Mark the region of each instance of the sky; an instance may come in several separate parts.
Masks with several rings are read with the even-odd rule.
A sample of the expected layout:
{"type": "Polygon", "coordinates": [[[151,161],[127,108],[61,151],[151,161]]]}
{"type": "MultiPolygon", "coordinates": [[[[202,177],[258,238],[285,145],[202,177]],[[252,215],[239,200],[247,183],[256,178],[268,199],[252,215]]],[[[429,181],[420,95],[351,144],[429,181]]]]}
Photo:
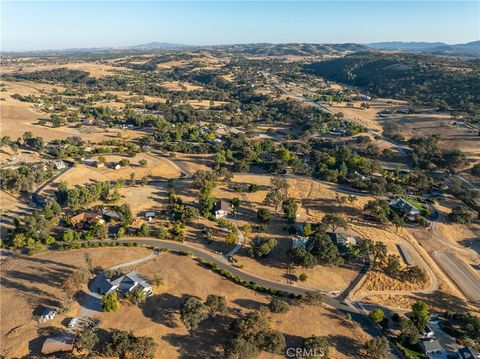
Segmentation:
{"type": "Polygon", "coordinates": [[[396,1],[262,1],[127,1],[8,1],[0,0],[1,20],[0,50],[5,51],[17,51],[96,47],[117,47],[142,44],[155,41],[191,45],[210,45],[265,42],[278,43],[304,42],[309,43],[366,43],[384,41],[438,41],[448,43],[463,43],[480,39],[480,1],[414,1],[410,0],[396,1]]]}

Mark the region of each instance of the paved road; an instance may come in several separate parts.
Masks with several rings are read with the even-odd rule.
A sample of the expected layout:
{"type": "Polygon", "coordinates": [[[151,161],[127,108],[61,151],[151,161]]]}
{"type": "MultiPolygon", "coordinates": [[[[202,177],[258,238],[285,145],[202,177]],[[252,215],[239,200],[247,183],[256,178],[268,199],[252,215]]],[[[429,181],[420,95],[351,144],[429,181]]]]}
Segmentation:
{"type": "Polygon", "coordinates": [[[474,302],[480,303],[480,280],[477,275],[466,266],[464,262],[459,259],[454,253],[446,252],[434,252],[432,255],[437,262],[462,292],[465,296],[474,302]]]}
{"type": "Polygon", "coordinates": [[[238,253],[238,252],[242,247],[244,243],[245,240],[243,232],[238,228],[237,224],[233,219],[232,222],[236,228],[238,233],[238,240],[235,246],[231,251],[226,254],[225,255],[226,258],[232,257],[233,256],[238,253]]]}

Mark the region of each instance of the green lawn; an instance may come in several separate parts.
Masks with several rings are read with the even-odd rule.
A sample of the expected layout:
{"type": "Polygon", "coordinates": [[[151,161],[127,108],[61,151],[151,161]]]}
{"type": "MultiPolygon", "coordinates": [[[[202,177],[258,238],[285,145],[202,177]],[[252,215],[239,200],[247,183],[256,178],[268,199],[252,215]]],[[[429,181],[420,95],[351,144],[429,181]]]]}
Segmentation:
{"type": "Polygon", "coordinates": [[[414,350],[407,348],[399,343],[400,342],[396,342],[397,347],[404,353],[409,355],[410,358],[415,358],[422,359],[426,358],[423,354],[414,350]]]}
{"type": "Polygon", "coordinates": [[[425,211],[426,209],[425,205],[417,200],[412,198],[403,198],[404,200],[420,211],[425,211]]]}

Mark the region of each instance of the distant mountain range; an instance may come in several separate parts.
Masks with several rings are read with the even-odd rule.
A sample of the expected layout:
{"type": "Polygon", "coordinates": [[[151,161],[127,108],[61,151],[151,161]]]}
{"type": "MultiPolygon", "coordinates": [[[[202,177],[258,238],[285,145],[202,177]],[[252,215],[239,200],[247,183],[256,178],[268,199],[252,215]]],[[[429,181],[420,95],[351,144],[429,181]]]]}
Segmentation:
{"type": "Polygon", "coordinates": [[[480,55],[480,41],[474,41],[468,43],[451,45],[440,42],[380,42],[367,44],[368,47],[383,50],[394,50],[412,52],[427,52],[432,53],[455,54],[476,55],[480,55]]]}
{"type": "Polygon", "coordinates": [[[178,49],[190,47],[189,45],[179,44],[164,42],[151,42],[149,43],[144,44],[129,46],[128,46],[123,49],[138,50],[148,50],[167,49],[178,49]]]}
{"type": "Polygon", "coordinates": [[[348,43],[337,44],[313,43],[286,43],[282,44],[262,43],[198,46],[161,42],[153,42],[130,46],[87,48],[77,48],[54,50],[31,51],[19,52],[1,52],[4,54],[14,54],[19,53],[41,55],[43,54],[50,55],[60,54],[61,55],[90,52],[93,53],[158,51],[167,50],[202,50],[202,49],[214,51],[240,53],[262,56],[284,56],[288,55],[301,56],[306,56],[332,54],[347,54],[355,52],[382,50],[409,52],[423,52],[435,54],[451,55],[480,56],[480,41],[476,41],[463,44],[450,45],[440,42],[382,42],[366,44],[348,43]]]}
{"type": "Polygon", "coordinates": [[[351,43],[335,44],[294,43],[277,44],[265,43],[254,43],[252,44],[240,44],[215,46],[211,47],[218,50],[264,56],[281,56],[292,55],[297,56],[320,55],[331,53],[347,53],[363,51],[367,51],[369,49],[364,45],[351,43]]]}

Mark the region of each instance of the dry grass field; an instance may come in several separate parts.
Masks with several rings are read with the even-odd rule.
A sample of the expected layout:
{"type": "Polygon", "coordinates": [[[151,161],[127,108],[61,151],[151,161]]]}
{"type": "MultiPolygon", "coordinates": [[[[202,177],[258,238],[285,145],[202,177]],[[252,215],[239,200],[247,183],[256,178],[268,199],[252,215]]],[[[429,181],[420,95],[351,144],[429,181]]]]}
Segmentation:
{"type": "Polygon", "coordinates": [[[207,109],[212,107],[216,107],[222,105],[227,104],[227,102],[220,101],[200,100],[187,100],[187,103],[193,107],[199,109],[207,109]]]}
{"type": "MultiPolygon", "coordinates": [[[[80,136],[84,141],[99,142],[105,139],[115,137],[118,130],[107,129],[91,126],[79,128],[75,128],[71,126],[64,126],[57,128],[42,126],[37,123],[41,119],[48,119],[49,115],[40,112],[34,108],[33,104],[16,100],[10,96],[17,93],[24,96],[31,95],[39,96],[44,91],[50,92],[54,87],[59,91],[64,91],[61,87],[25,81],[26,82],[7,82],[3,81],[6,90],[0,93],[0,136],[9,136],[15,140],[23,135],[25,132],[30,131],[35,136],[40,136],[46,141],[50,141],[56,139],[63,139],[70,136],[80,136]]],[[[125,137],[132,139],[144,135],[143,132],[132,130],[125,130],[125,137]]],[[[119,106],[123,106],[123,104],[115,103],[119,106]]],[[[104,103],[98,105],[105,106],[104,103]]]]}
{"type": "Polygon", "coordinates": [[[405,102],[389,99],[376,99],[368,102],[370,108],[366,109],[360,109],[361,101],[357,101],[352,103],[354,107],[352,108],[346,107],[346,103],[336,103],[328,107],[335,113],[343,113],[346,119],[352,120],[362,125],[371,130],[380,131],[381,133],[382,127],[378,119],[377,114],[385,109],[393,107],[405,102]]]}
{"type": "MultiPolygon", "coordinates": [[[[102,313],[98,316],[103,320],[101,328],[131,330],[137,335],[153,336],[158,345],[156,357],[161,358],[198,357],[218,357],[228,337],[226,334],[229,321],[238,314],[254,311],[269,302],[270,298],[234,284],[205,269],[191,259],[173,254],[162,254],[160,257],[135,267],[138,272],[151,279],[155,274],[164,278],[165,285],[155,289],[155,294],[139,307],[128,304],[123,304],[118,313],[102,313]],[[197,331],[189,333],[180,321],[179,310],[184,298],[189,295],[195,295],[202,299],[211,293],[226,296],[229,309],[226,315],[205,321],[197,331]]],[[[292,305],[292,309],[286,314],[271,314],[272,327],[284,333],[287,339],[287,345],[300,345],[301,338],[312,335],[321,335],[328,336],[335,347],[331,349],[333,358],[350,358],[368,337],[360,329],[345,325],[344,319],[331,309],[320,307],[309,307],[292,305]]],[[[261,358],[279,358],[283,357],[264,353],[261,358]]]]}
{"type": "Polygon", "coordinates": [[[85,268],[84,253],[90,253],[94,266],[105,269],[114,265],[143,257],[152,252],[142,248],[95,248],[61,252],[54,252],[48,251],[38,255],[15,258],[3,258],[1,263],[2,277],[0,284],[0,304],[1,323],[0,354],[6,358],[23,357],[33,350],[33,354],[38,355],[42,343],[37,340],[40,331],[44,328],[52,325],[61,327],[61,322],[66,318],[76,316],[78,309],[78,304],[74,305],[69,313],[59,316],[54,321],[39,325],[37,315],[40,308],[44,306],[55,305],[65,300],[66,296],[60,287],[69,274],[76,270],[85,268]]]}
{"type": "MultiPolygon", "coordinates": [[[[136,181],[140,181],[143,177],[148,176],[151,180],[177,178],[181,175],[179,168],[167,159],[153,156],[145,153],[142,153],[133,158],[114,155],[104,155],[107,162],[107,166],[103,168],[97,168],[90,165],[80,164],[52,183],[51,186],[46,187],[44,191],[47,193],[53,191],[58,182],[65,181],[71,186],[84,185],[92,183],[96,181],[114,181],[119,179],[130,180],[131,173],[135,173],[136,181]],[[117,170],[108,167],[108,163],[117,163],[126,157],[130,162],[130,164],[117,170]],[[139,165],[138,162],[143,159],[147,160],[147,165],[144,167],[139,165]]],[[[98,160],[95,156],[93,159],[98,160]]]]}
{"type": "Polygon", "coordinates": [[[480,149],[478,135],[478,131],[474,131],[454,124],[455,121],[450,118],[449,114],[445,113],[440,114],[437,113],[433,114],[423,114],[401,115],[393,116],[380,122],[384,125],[389,122],[393,122],[399,125],[402,130],[401,133],[407,139],[416,136],[429,136],[438,133],[441,137],[439,147],[444,150],[459,150],[463,152],[471,159],[480,160],[480,149]]]}
{"type": "MultiPolygon", "coordinates": [[[[347,219],[350,224],[349,230],[352,234],[375,241],[381,241],[386,244],[389,254],[395,254],[400,255],[397,245],[405,242],[395,231],[393,227],[379,227],[359,221],[361,217],[364,204],[373,197],[367,196],[358,196],[356,203],[338,205],[336,198],[337,190],[332,186],[306,179],[288,178],[290,186],[289,195],[297,199],[299,206],[298,214],[300,220],[318,224],[326,213],[337,213],[347,219]]],[[[267,226],[265,232],[253,233],[248,237],[253,238],[256,234],[273,236],[277,239],[278,243],[270,258],[259,260],[250,258],[248,254],[249,241],[236,257],[243,266],[245,270],[255,273],[267,278],[287,282],[286,268],[289,261],[286,253],[291,245],[290,238],[284,230],[285,224],[281,214],[274,214],[272,220],[267,226]]],[[[259,186],[259,191],[252,193],[236,193],[219,186],[213,193],[218,198],[229,199],[237,197],[245,204],[251,205],[241,205],[237,220],[239,226],[248,223],[259,224],[256,218],[256,212],[259,207],[264,207],[263,201],[268,191],[271,175],[236,174],[233,179],[234,183],[243,184],[255,184],[259,186]]],[[[303,285],[322,288],[332,291],[339,291],[348,286],[358,273],[358,268],[345,267],[335,268],[319,266],[313,269],[296,268],[294,276],[305,272],[308,276],[308,281],[303,285]]],[[[372,277],[371,284],[366,283],[368,290],[408,290],[413,286],[398,281],[380,280],[372,277]]],[[[424,264],[423,258],[415,254],[411,247],[413,261],[423,268],[424,264]]],[[[428,282],[415,288],[429,287],[428,282]]],[[[399,232],[403,236],[407,236],[407,232],[399,232]]]]}
{"type": "Polygon", "coordinates": [[[174,81],[167,81],[169,82],[164,82],[160,85],[168,89],[168,90],[175,91],[191,91],[200,90],[203,88],[200,86],[191,84],[186,82],[174,81]]]}
{"type": "Polygon", "coordinates": [[[1,73],[9,73],[13,72],[24,73],[29,73],[35,71],[42,71],[55,69],[60,68],[65,68],[73,70],[79,70],[87,72],[93,77],[98,78],[113,75],[117,72],[124,70],[129,70],[126,68],[118,67],[114,67],[110,65],[101,63],[91,62],[72,62],[68,63],[63,63],[41,64],[24,65],[13,67],[3,67],[0,69],[1,73]]]}
{"type": "MultiPolygon", "coordinates": [[[[151,261],[132,267],[148,279],[159,274],[166,284],[154,289],[154,295],[138,307],[123,300],[119,311],[114,313],[99,313],[94,316],[102,320],[101,329],[112,329],[131,330],[138,336],[147,335],[153,337],[158,345],[156,357],[161,358],[202,357],[213,357],[218,356],[227,340],[228,323],[238,315],[258,309],[269,302],[270,298],[234,284],[201,266],[190,258],[168,253],[164,253],[151,261]],[[186,295],[194,295],[203,299],[211,293],[225,296],[228,302],[228,313],[206,321],[194,333],[188,333],[180,320],[179,309],[186,295]]],[[[64,300],[65,296],[60,287],[63,280],[73,271],[84,267],[84,252],[92,256],[94,266],[104,269],[114,265],[146,256],[151,252],[141,248],[97,248],[85,250],[74,250],[66,252],[48,252],[31,257],[12,258],[1,263],[3,272],[1,304],[2,324],[1,330],[2,354],[7,358],[38,354],[42,342],[40,337],[47,327],[63,328],[68,319],[77,314],[79,307],[76,303],[70,311],[45,324],[39,324],[35,314],[41,306],[48,305],[64,300]]],[[[271,314],[272,327],[285,334],[288,346],[299,346],[303,337],[314,335],[328,336],[332,344],[331,351],[332,357],[341,359],[354,357],[368,337],[361,329],[346,322],[343,316],[328,307],[310,307],[292,303],[291,310],[286,314],[271,314]]],[[[261,358],[282,358],[264,353],[261,358]]]]}

